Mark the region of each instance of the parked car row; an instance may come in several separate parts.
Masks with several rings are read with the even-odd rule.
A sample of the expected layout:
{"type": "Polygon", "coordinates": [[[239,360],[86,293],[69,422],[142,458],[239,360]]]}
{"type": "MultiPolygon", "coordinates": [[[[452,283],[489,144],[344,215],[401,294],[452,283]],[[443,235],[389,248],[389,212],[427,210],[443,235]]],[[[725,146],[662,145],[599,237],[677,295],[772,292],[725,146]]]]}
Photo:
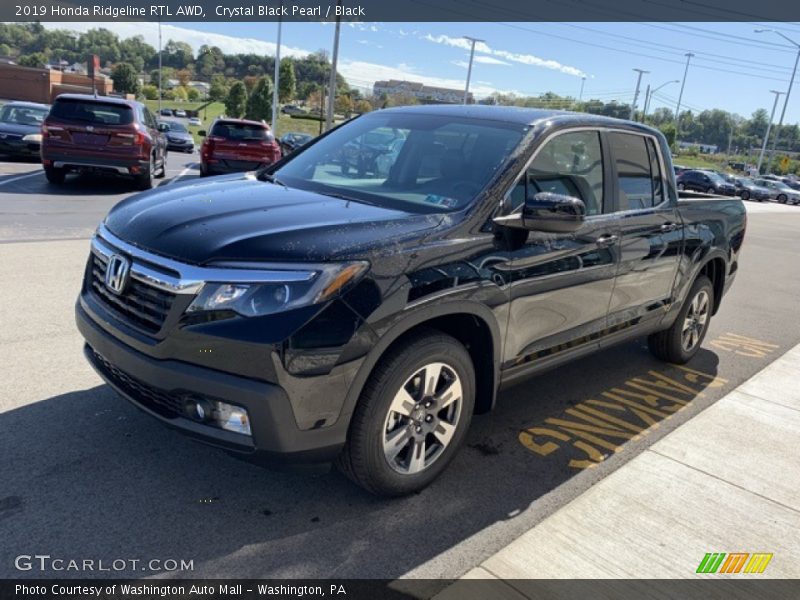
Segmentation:
{"type": "Polygon", "coordinates": [[[774,175],[766,175],[756,178],[736,176],[722,172],[705,169],[689,169],[675,165],[676,181],[679,190],[684,190],[740,197],[744,200],[755,200],[761,202],[767,200],[775,200],[782,203],[800,204],[800,181],[789,177],[782,177],[774,175]]]}

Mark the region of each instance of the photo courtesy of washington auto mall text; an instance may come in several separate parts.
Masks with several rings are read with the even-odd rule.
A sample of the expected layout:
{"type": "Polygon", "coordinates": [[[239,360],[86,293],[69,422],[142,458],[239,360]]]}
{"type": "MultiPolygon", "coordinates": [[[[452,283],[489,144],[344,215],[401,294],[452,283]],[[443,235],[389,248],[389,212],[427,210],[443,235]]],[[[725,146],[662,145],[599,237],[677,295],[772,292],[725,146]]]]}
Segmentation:
{"type": "Polygon", "coordinates": [[[783,0],[260,0],[5,0],[0,9],[0,600],[242,600],[320,598],[363,600],[797,600],[800,596],[800,115],[800,3],[783,0]]]}

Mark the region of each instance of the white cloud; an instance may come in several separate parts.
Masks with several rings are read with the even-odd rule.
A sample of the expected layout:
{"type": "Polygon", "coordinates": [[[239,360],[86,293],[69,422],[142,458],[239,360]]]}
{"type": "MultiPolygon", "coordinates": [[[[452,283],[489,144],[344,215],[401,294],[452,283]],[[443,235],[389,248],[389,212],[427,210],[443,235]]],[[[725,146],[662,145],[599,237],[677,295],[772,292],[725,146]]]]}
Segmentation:
{"type": "MultiPolygon", "coordinates": [[[[165,45],[169,39],[187,42],[195,52],[203,45],[217,46],[225,53],[231,54],[240,53],[252,53],[264,55],[275,55],[276,49],[276,43],[249,38],[242,38],[215,33],[206,32],[169,25],[162,25],[162,40],[165,45]]],[[[66,29],[78,32],[85,32],[91,29],[101,27],[111,30],[121,38],[125,38],[142,35],[147,43],[158,48],[158,23],[146,22],[43,22],[43,26],[49,29],[66,29]]],[[[301,58],[312,53],[308,50],[292,47],[281,44],[281,55],[301,58]]]]}
{"type": "Polygon", "coordinates": [[[488,56],[479,56],[474,56],[474,62],[478,63],[494,65],[499,65],[512,66],[508,62],[488,56]]]}
{"type": "MultiPolygon", "coordinates": [[[[492,56],[499,57],[511,62],[555,70],[568,75],[579,77],[587,76],[584,72],[576,67],[563,64],[555,60],[541,58],[531,54],[525,54],[493,49],[484,42],[476,42],[475,47],[476,53],[491,56],[476,56],[474,61],[489,64],[509,64],[501,60],[497,62],[487,62],[493,60],[492,56]]],[[[455,38],[443,34],[435,36],[427,33],[422,39],[435,43],[449,46],[465,50],[471,50],[471,42],[464,38],[455,38]]]]}

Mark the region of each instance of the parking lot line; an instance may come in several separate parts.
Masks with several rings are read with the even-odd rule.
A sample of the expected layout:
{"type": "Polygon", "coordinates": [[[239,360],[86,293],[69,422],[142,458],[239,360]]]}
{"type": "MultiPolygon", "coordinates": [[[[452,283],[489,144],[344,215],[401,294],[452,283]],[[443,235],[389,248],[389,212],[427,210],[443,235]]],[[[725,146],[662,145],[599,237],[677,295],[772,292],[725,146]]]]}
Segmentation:
{"type": "Polygon", "coordinates": [[[195,163],[192,163],[182,170],[180,172],[177,176],[172,179],[171,179],[170,183],[174,183],[176,182],[186,175],[189,171],[193,169],[196,165],[195,163]]]}
{"type": "Polygon", "coordinates": [[[44,174],[44,171],[37,171],[35,172],[26,174],[10,178],[11,179],[0,180],[0,186],[24,179],[44,174]]]}

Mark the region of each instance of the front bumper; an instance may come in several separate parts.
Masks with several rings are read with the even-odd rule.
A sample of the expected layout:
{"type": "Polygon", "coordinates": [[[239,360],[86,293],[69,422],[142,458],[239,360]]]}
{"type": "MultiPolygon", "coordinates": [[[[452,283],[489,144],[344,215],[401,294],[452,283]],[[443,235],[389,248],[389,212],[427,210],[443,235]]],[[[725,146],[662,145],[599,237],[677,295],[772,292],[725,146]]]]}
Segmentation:
{"type": "Polygon", "coordinates": [[[174,150],[186,152],[193,152],[195,147],[194,142],[187,140],[171,140],[167,139],[167,146],[168,150],[174,150]]]}
{"type": "Polygon", "coordinates": [[[197,441],[221,448],[238,457],[261,464],[306,463],[326,463],[336,457],[344,443],[349,419],[340,419],[329,427],[306,430],[299,430],[287,392],[280,386],[175,360],[160,360],[149,357],[120,342],[98,325],[86,311],[79,300],[76,306],[76,320],[78,328],[86,342],[84,350],[86,357],[104,380],[121,395],[142,410],[169,426],[197,441]],[[180,401],[190,395],[219,400],[247,408],[253,436],[235,433],[191,420],[179,413],[180,401]]]}
{"type": "Polygon", "coordinates": [[[20,139],[14,140],[4,139],[6,140],[0,140],[0,155],[3,155],[15,157],[25,157],[27,158],[40,156],[41,147],[39,142],[25,142],[20,139]]]}

